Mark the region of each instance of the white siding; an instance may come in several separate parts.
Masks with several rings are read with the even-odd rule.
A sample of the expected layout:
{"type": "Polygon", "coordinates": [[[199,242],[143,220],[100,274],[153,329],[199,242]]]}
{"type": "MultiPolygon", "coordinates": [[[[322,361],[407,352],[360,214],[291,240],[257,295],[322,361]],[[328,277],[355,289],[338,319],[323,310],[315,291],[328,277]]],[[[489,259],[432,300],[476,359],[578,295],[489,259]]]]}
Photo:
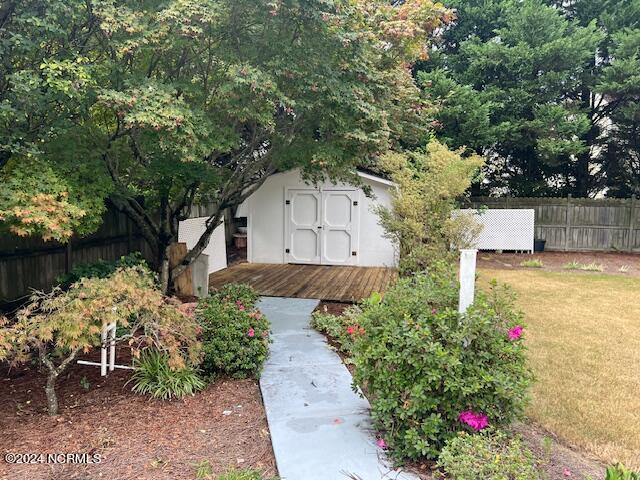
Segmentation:
{"type": "MultiPolygon", "coordinates": [[[[211,273],[227,267],[226,255],[225,227],[224,222],[216,228],[211,236],[209,243],[202,253],[209,256],[209,262],[208,271],[211,273]]],[[[204,231],[207,217],[193,218],[180,222],[178,232],[178,241],[186,243],[189,249],[193,248],[204,231]]]]}
{"type": "MultiPolygon", "coordinates": [[[[285,188],[309,188],[300,177],[299,172],[295,170],[271,176],[238,210],[237,216],[247,216],[248,224],[248,261],[254,263],[284,263],[285,199],[285,188]]],[[[362,178],[363,183],[370,186],[375,198],[370,198],[361,193],[358,256],[357,266],[396,266],[396,253],[393,243],[384,236],[384,231],[378,223],[378,217],[373,211],[373,207],[378,203],[389,207],[391,200],[390,189],[395,187],[388,186],[388,182],[381,183],[367,176],[362,178]]],[[[336,186],[327,181],[323,187],[336,186]]]]}

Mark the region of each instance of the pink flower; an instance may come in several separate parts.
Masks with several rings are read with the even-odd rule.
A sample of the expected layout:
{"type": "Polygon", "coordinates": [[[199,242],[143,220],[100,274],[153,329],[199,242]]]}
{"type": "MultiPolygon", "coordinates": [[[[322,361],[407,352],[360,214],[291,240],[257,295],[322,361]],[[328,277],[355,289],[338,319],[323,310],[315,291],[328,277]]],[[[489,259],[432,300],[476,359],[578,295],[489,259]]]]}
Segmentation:
{"type": "Polygon", "coordinates": [[[433,315],[437,314],[437,310],[434,308],[432,308],[431,312],[433,315]]]}
{"type": "Polygon", "coordinates": [[[254,337],[255,335],[255,331],[252,327],[248,329],[247,335],[250,337],[254,337]]]}
{"type": "Polygon", "coordinates": [[[376,444],[379,448],[383,449],[387,449],[388,447],[384,439],[383,438],[379,438],[376,442],[376,444]]]}
{"type": "Polygon", "coordinates": [[[508,338],[513,341],[518,340],[521,336],[523,332],[523,327],[519,325],[509,329],[508,334],[508,338]]]}
{"type": "Polygon", "coordinates": [[[356,331],[356,328],[354,326],[351,326],[347,327],[347,332],[349,335],[353,335],[356,331]]]}
{"type": "Polygon", "coordinates": [[[564,468],[563,473],[564,476],[567,477],[571,477],[572,475],[572,473],[570,469],[568,468],[564,468]]]}
{"type": "Polygon", "coordinates": [[[476,413],[472,411],[464,411],[460,413],[458,419],[459,421],[468,425],[475,430],[479,431],[485,428],[489,425],[488,419],[486,415],[480,413],[476,413]]]}
{"type": "Polygon", "coordinates": [[[245,307],[243,305],[239,305],[238,309],[241,311],[245,311],[245,307]]]}

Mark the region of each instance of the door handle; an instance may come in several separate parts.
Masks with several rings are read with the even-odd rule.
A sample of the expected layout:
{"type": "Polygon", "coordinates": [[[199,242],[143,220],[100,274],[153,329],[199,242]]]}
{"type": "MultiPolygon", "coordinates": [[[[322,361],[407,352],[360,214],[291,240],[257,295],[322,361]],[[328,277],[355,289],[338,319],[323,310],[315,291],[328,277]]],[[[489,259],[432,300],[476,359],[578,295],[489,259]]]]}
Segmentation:
{"type": "Polygon", "coordinates": [[[319,225],[318,224],[317,229],[322,229],[322,227],[323,226],[319,225]]]}

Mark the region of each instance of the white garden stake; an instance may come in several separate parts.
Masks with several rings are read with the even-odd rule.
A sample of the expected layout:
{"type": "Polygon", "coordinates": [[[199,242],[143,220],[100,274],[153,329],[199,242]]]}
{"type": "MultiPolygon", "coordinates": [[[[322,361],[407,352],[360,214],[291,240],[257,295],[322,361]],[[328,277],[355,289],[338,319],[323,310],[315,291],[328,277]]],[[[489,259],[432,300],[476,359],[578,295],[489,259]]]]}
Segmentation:
{"type": "Polygon", "coordinates": [[[101,334],[101,359],[100,363],[83,360],[77,360],[78,364],[94,366],[101,366],[101,376],[107,376],[107,371],[112,372],[115,368],[124,369],[129,369],[133,370],[135,368],[128,366],[115,364],[115,358],[116,352],[115,348],[116,344],[116,335],[117,325],[115,321],[104,325],[101,334]]]}
{"type": "Polygon", "coordinates": [[[460,279],[459,302],[459,313],[465,313],[468,307],[473,303],[474,299],[476,264],[477,249],[460,249],[460,279]]]}

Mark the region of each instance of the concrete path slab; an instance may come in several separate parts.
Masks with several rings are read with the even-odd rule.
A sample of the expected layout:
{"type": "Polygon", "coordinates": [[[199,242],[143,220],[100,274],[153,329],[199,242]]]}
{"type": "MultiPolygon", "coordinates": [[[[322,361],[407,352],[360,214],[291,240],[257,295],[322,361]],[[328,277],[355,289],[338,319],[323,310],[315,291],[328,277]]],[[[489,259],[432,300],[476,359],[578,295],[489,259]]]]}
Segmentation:
{"type": "Polygon", "coordinates": [[[324,336],[310,328],[309,319],[319,300],[262,297],[258,305],[272,323],[271,355],[267,361],[260,382],[279,474],[283,480],[388,480],[418,480],[415,476],[391,469],[385,459],[384,454],[375,444],[375,437],[371,427],[368,402],[351,389],[352,377],[338,355],[329,347],[324,336]]]}

